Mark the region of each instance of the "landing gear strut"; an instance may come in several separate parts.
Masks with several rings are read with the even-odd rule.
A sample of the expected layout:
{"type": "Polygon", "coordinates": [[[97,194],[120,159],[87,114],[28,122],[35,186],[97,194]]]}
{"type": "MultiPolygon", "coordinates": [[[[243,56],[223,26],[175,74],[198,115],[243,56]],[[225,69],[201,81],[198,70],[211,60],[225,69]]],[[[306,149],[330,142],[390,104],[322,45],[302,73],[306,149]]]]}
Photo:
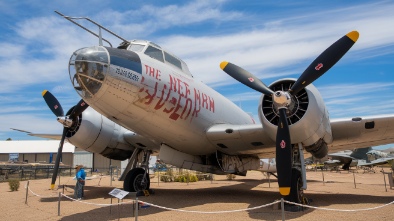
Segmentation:
{"type": "MultiPolygon", "coordinates": [[[[309,204],[308,200],[304,195],[304,191],[307,187],[306,182],[306,173],[303,150],[302,144],[298,144],[298,148],[295,144],[293,147],[293,163],[292,170],[291,185],[290,194],[284,198],[285,200],[296,203],[301,204],[309,204]]],[[[291,209],[289,210],[295,210],[293,209],[295,208],[291,209]]]]}
{"type": "Polygon", "coordinates": [[[124,190],[130,192],[138,192],[146,190],[149,190],[150,186],[149,168],[149,164],[150,152],[148,151],[144,151],[140,149],[135,149],[132,155],[124,173],[129,169],[127,173],[127,175],[122,174],[121,179],[122,180],[123,179],[124,180],[123,187],[124,190]],[[142,153],[143,154],[142,158],[142,162],[140,163],[140,167],[136,167],[138,166],[138,161],[139,157],[142,153]]]}

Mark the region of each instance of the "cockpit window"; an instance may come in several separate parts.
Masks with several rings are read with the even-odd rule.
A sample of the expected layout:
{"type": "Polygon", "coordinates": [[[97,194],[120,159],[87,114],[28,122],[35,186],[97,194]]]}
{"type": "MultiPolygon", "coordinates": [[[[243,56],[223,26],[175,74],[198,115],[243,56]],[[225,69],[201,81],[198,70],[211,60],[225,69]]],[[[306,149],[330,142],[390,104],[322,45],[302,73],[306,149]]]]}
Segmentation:
{"type": "Polygon", "coordinates": [[[161,50],[151,46],[148,46],[148,47],[145,52],[145,54],[151,57],[160,61],[164,62],[163,54],[161,50]]]}
{"type": "Polygon", "coordinates": [[[137,52],[142,52],[143,48],[144,50],[145,45],[137,44],[131,44],[129,48],[129,50],[137,52]]]}
{"type": "Polygon", "coordinates": [[[169,63],[177,67],[182,70],[182,66],[180,60],[171,55],[164,51],[165,56],[165,60],[169,63]]]}

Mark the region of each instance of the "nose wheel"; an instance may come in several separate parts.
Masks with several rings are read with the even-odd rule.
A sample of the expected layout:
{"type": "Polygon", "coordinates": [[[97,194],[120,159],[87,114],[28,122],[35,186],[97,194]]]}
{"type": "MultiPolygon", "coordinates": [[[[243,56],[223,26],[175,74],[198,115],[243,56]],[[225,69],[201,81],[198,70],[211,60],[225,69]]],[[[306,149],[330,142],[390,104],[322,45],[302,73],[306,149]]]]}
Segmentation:
{"type": "Polygon", "coordinates": [[[142,168],[134,168],[128,172],[124,181],[124,190],[130,192],[137,192],[147,190],[150,188],[150,179],[148,174],[145,174],[145,170],[142,168]]]}

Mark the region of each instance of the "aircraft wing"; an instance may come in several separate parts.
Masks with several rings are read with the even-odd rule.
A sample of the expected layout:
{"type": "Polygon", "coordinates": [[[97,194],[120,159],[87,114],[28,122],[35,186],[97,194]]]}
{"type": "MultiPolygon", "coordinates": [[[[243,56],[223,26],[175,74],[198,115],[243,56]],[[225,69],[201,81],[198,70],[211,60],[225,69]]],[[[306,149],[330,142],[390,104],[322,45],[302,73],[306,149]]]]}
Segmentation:
{"type": "Polygon", "coordinates": [[[42,134],[28,133],[29,136],[39,137],[43,138],[56,140],[60,140],[62,136],[61,134],[42,134]]]}
{"type": "Polygon", "coordinates": [[[329,152],[351,149],[358,148],[362,148],[371,146],[375,146],[387,144],[394,143],[394,115],[380,115],[382,116],[358,117],[354,118],[342,119],[333,120],[330,122],[332,131],[333,139],[333,143],[329,145],[329,152]]]}
{"type": "Polygon", "coordinates": [[[269,136],[264,129],[261,124],[243,125],[219,124],[213,126],[209,128],[206,134],[209,141],[213,144],[217,146],[220,151],[230,155],[243,154],[249,154],[253,155],[255,154],[259,156],[259,158],[275,158],[275,143],[269,136]]]}
{"type": "MultiPolygon", "coordinates": [[[[394,115],[386,115],[382,116],[375,116],[330,120],[333,138],[333,143],[329,144],[329,152],[333,153],[339,151],[394,143],[394,115]]],[[[275,142],[269,136],[261,124],[243,125],[217,124],[207,130],[207,137],[210,142],[218,147],[219,151],[229,154],[255,154],[262,158],[271,158],[275,157],[275,142]]],[[[354,158],[346,156],[349,160],[354,158]]]]}
{"type": "Polygon", "coordinates": [[[367,162],[364,160],[359,162],[358,165],[359,166],[374,166],[379,165],[390,164],[392,165],[394,161],[394,157],[389,157],[391,158],[381,158],[368,162],[367,162]]]}
{"type": "Polygon", "coordinates": [[[24,133],[25,133],[30,136],[45,138],[47,139],[60,140],[62,136],[61,134],[40,134],[34,133],[24,130],[14,128],[10,128],[10,129],[24,133]]]}

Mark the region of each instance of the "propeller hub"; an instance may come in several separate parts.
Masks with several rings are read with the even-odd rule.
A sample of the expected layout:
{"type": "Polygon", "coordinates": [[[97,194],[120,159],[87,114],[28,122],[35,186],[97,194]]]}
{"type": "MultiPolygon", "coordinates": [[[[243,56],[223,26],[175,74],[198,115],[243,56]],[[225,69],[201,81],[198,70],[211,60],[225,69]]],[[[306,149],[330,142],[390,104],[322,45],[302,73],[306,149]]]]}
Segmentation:
{"type": "Polygon", "coordinates": [[[58,117],[57,120],[59,122],[64,125],[64,127],[70,128],[73,124],[73,120],[71,119],[67,116],[60,116],[62,117],[58,117]]]}
{"type": "Polygon", "coordinates": [[[273,100],[277,108],[281,108],[288,107],[291,103],[292,100],[290,94],[286,92],[281,91],[277,91],[274,93],[273,100]]]}

